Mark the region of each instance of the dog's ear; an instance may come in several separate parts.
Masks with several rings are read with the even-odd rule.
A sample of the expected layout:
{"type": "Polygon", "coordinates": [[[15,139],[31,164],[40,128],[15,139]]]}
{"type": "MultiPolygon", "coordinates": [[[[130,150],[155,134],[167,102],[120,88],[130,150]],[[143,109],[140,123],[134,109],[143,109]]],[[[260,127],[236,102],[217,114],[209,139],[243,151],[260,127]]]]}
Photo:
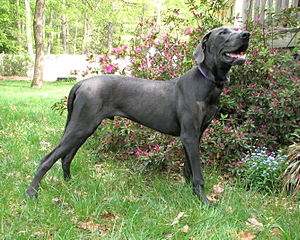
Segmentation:
{"type": "Polygon", "coordinates": [[[209,37],[211,33],[211,31],[207,33],[206,33],[203,38],[201,42],[200,42],[196,48],[196,49],[193,55],[195,60],[198,65],[203,62],[205,58],[205,54],[204,51],[206,47],[206,43],[209,38],[209,37]]]}

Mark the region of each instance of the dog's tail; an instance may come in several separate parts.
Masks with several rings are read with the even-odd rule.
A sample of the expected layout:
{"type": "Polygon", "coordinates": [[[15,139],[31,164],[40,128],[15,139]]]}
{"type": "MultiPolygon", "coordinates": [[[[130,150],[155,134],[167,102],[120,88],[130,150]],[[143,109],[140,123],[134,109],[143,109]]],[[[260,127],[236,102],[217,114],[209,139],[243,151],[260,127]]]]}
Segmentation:
{"type": "Polygon", "coordinates": [[[69,93],[69,95],[67,99],[67,112],[68,110],[67,118],[65,126],[65,130],[63,131],[66,131],[66,129],[71,118],[72,113],[73,109],[73,104],[76,97],[76,93],[80,86],[81,86],[82,82],[81,80],[80,82],[76,83],[72,88],[69,93]]]}

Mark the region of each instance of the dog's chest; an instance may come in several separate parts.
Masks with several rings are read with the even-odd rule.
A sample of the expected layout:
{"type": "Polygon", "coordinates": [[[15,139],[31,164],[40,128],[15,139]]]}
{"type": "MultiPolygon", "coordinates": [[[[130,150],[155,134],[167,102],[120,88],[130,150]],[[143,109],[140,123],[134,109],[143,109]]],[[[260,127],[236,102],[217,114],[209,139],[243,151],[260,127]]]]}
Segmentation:
{"type": "Polygon", "coordinates": [[[206,102],[202,101],[197,101],[198,112],[197,110],[198,119],[200,122],[201,124],[204,120],[204,122],[210,122],[214,117],[218,110],[218,108],[216,104],[207,104],[206,102]]]}
{"type": "Polygon", "coordinates": [[[207,94],[207,96],[204,101],[196,101],[197,105],[198,125],[202,127],[207,127],[218,112],[218,107],[219,99],[221,92],[222,91],[217,88],[215,88],[207,94]]]}

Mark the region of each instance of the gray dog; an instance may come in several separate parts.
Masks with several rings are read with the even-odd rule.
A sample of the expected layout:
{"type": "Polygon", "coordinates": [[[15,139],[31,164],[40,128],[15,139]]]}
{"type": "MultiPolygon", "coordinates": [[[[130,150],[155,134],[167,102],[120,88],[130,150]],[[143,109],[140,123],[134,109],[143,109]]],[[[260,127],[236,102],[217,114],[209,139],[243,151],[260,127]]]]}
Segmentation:
{"type": "Polygon", "coordinates": [[[44,157],[27,191],[28,196],[36,196],[42,178],[58,159],[62,159],[62,167],[65,180],[70,178],[70,164],[76,153],[89,136],[91,136],[105,118],[113,119],[114,116],[121,116],[139,123],[162,133],[180,137],[185,151],[186,159],[184,167],[184,175],[187,180],[192,182],[193,192],[205,203],[209,203],[204,191],[204,181],[201,164],[199,158],[199,142],[203,132],[208,126],[218,110],[217,106],[224,84],[228,81],[227,74],[231,66],[244,63],[245,59],[244,53],[248,46],[250,34],[246,31],[239,31],[222,27],[213,30],[206,34],[201,42],[197,47],[194,55],[197,65],[182,76],[168,81],[152,81],[131,77],[108,75],[93,77],[79,82],[71,89],[68,99],[68,115],[64,133],[60,143],[54,150],[44,157]]]}

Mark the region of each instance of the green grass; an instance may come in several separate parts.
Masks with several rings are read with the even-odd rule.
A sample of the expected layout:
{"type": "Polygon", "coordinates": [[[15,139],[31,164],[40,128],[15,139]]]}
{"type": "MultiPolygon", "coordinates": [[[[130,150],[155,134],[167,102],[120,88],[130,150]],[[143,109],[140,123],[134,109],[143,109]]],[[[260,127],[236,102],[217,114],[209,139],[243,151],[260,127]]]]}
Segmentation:
{"type": "MultiPolygon", "coordinates": [[[[258,239],[300,239],[300,214],[299,203],[280,195],[268,196],[246,190],[234,184],[226,184],[223,196],[217,205],[209,208],[202,205],[192,193],[190,187],[182,181],[175,180],[166,174],[153,172],[146,174],[131,169],[128,164],[115,161],[113,155],[106,159],[98,159],[91,149],[91,139],[81,148],[72,164],[72,181],[64,182],[59,162],[52,168],[42,182],[38,200],[27,199],[24,194],[41,158],[57,144],[62,133],[65,122],[65,116],[60,116],[50,109],[51,105],[68,93],[72,83],[48,84],[42,89],[32,89],[29,82],[0,81],[0,239],[190,239],[239,239],[238,234],[244,231],[249,231],[256,235],[258,239]],[[95,227],[105,229],[105,233],[100,231],[91,231],[80,228],[80,223],[92,221],[95,227]],[[264,225],[260,230],[246,224],[249,217],[254,217],[264,225]],[[179,212],[185,213],[176,225],[170,225],[179,212]],[[189,226],[187,233],[180,231],[185,224],[189,226]]],[[[220,181],[220,177],[214,169],[206,169],[207,190],[210,191],[213,185],[220,181]]]]}

